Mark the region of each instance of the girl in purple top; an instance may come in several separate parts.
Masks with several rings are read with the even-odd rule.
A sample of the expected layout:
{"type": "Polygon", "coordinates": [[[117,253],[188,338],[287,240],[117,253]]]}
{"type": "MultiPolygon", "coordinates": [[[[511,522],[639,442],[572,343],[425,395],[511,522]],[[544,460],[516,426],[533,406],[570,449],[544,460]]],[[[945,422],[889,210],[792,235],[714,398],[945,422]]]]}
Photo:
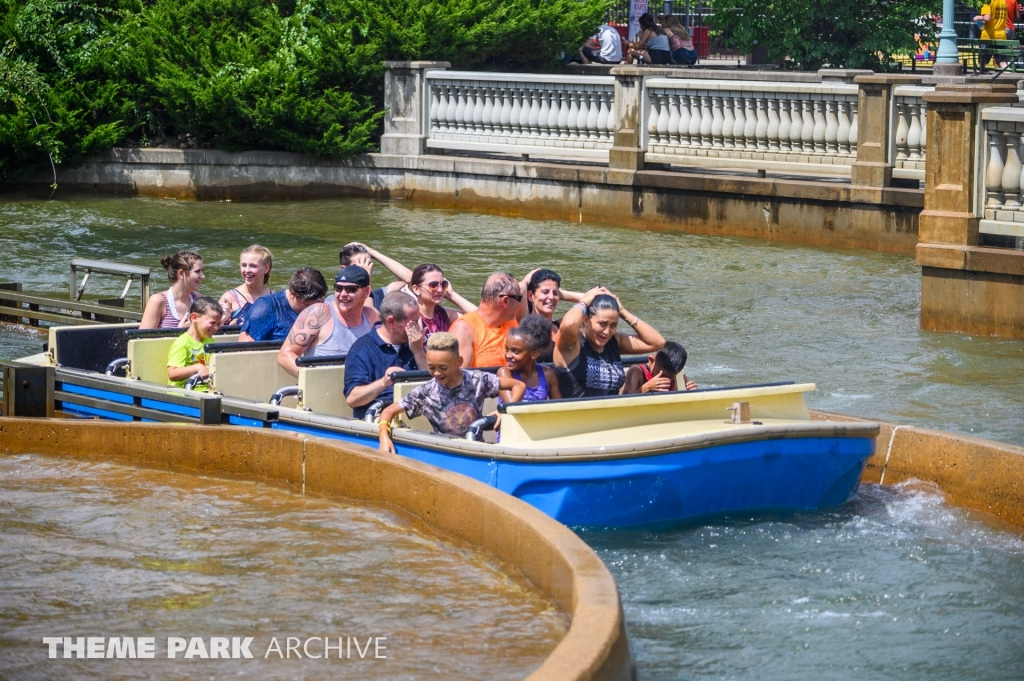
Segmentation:
{"type": "MultiPolygon", "coordinates": [[[[542,352],[550,346],[550,334],[551,322],[540,314],[530,314],[521,320],[518,327],[510,330],[506,338],[505,351],[506,366],[499,369],[496,375],[522,381],[527,387],[522,401],[539,401],[549,399],[562,399],[556,374],[553,368],[539,365],[537,361],[542,352]]],[[[510,400],[511,396],[508,390],[501,390],[498,398],[504,402],[510,400]]]]}

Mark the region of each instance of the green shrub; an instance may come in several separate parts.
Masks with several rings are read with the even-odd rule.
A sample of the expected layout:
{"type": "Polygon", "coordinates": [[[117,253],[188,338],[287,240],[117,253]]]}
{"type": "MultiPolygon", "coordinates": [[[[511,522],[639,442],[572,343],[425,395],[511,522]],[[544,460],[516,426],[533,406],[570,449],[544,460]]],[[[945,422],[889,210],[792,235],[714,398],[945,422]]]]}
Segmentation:
{"type": "Polygon", "coordinates": [[[37,169],[78,164],[85,156],[121,144],[177,143],[228,150],[261,149],[294,151],[325,158],[348,158],[373,146],[379,136],[383,107],[383,61],[425,59],[450,61],[455,68],[547,69],[563,49],[573,49],[600,23],[608,0],[280,0],[276,3],[264,0],[0,0],[0,181],[37,169]]]}

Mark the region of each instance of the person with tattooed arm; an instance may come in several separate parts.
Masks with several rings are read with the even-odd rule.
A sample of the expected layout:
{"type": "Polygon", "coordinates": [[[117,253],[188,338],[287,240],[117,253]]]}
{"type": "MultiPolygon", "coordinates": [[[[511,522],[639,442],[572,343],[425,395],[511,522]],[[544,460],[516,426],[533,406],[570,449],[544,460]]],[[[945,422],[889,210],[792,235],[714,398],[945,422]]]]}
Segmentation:
{"type": "Polygon", "coordinates": [[[334,296],[330,297],[323,303],[310,306],[298,316],[278,354],[278,364],[293,376],[299,376],[296,361],[300,356],[333,356],[346,354],[357,339],[369,333],[380,318],[376,310],[364,304],[370,293],[370,277],[366,270],[353,264],[342,269],[336,278],[334,296]]]}

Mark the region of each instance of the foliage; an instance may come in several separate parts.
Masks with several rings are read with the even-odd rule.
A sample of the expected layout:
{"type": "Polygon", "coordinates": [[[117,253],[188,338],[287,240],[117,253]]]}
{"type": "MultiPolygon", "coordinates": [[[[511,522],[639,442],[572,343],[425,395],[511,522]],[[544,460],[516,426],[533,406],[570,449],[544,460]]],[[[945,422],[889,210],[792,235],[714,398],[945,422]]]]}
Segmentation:
{"type": "Polygon", "coordinates": [[[713,26],[722,31],[727,45],[749,53],[759,46],[766,49],[768,60],[803,70],[815,70],[825,67],[888,70],[892,54],[914,54],[917,46],[914,35],[919,34],[922,41],[935,40],[935,21],[926,19],[941,12],[941,0],[832,0],[825,2],[810,0],[707,0],[714,11],[713,26]]]}
{"type": "Polygon", "coordinates": [[[372,147],[381,130],[384,60],[449,60],[455,68],[545,69],[563,49],[573,49],[601,22],[608,0],[184,0],[0,0],[0,181],[37,169],[78,164],[85,156],[121,144],[178,143],[229,150],[262,149],[295,151],[325,158],[346,158],[372,147]]]}

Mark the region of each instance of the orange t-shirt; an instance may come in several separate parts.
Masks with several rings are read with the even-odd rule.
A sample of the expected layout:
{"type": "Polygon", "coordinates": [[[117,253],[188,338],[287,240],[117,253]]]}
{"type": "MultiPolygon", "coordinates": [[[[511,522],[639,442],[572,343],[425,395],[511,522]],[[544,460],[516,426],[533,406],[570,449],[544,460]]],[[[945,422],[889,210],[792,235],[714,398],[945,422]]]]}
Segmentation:
{"type": "Polygon", "coordinates": [[[517,320],[513,319],[497,327],[490,326],[477,312],[471,312],[460,317],[460,321],[465,321],[472,328],[474,348],[474,358],[472,368],[505,366],[505,340],[509,330],[518,326],[517,320]]]}

